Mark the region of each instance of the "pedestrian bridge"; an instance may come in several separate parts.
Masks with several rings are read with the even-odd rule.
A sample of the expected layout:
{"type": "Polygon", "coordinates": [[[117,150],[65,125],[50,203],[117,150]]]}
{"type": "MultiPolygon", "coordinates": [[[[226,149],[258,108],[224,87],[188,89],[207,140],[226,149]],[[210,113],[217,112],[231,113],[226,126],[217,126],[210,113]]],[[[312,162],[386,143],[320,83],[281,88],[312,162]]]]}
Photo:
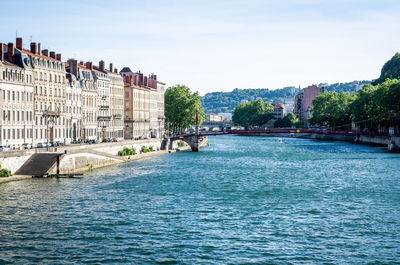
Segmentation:
{"type": "Polygon", "coordinates": [[[199,136],[225,135],[233,134],[242,135],[268,134],[295,134],[299,133],[316,134],[325,134],[348,135],[360,135],[383,136],[388,136],[388,132],[379,132],[373,133],[364,131],[348,130],[340,130],[318,129],[302,129],[288,128],[286,129],[259,129],[237,130],[211,131],[203,131],[199,132],[199,136]]]}

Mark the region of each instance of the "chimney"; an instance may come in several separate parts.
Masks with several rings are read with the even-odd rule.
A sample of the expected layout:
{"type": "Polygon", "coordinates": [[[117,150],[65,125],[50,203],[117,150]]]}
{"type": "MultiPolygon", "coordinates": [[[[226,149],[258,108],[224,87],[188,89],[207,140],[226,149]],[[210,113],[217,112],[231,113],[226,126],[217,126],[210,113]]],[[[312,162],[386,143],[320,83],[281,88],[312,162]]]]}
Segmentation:
{"type": "Polygon", "coordinates": [[[48,51],[49,53],[48,49],[44,49],[42,52],[44,56],[48,56],[48,51]]]}
{"type": "Polygon", "coordinates": [[[14,50],[14,44],[10,42],[9,44],[8,42],[7,53],[7,59],[9,62],[13,62],[14,50]]]}
{"type": "Polygon", "coordinates": [[[105,63],[102,59],[99,63],[99,67],[101,71],[104,71],[105,69],[105,63]]]}
{"type": "Polygon", "coordinates": [[[24,49],[23,48],[23,39],[21,38],[16,38],[16,48],[20,50],[24,49]]]}
{"type": "Polygon", "coordinates": [[[86,67],[91,70],[93,70],[93,66],[92,62],[86,62],[86,67]]]}
{"type": "Polygon", "coordinates": [[[130,78],[129,82],[130,80],[130,84],[131,88],[133,85],[133,77],[132,76],[128,77],[130,78]]]}
{"type": "Polygon", "coordinates": [[[41,43],[38,43],[38,47],[37,54],[41,55],[41,43]]]}
{"type": "Polygon", "coordinates": [[[78,76],[78,61],[73,59],[69,59],[68,62],[70,66],[70,73],[76,76],[77,78],[78,76]]]}
{"type": "Polygon", "coordinates": [[[36,54],[37,54],[37,44],[35,42],[31,42],[30,46],[31,44],[31,53],[36,54]]]}
{"type": "Polygon", "coordinates": [[[56,54],[56,58],[58,61],[62,61],[62,54],[56,54]]]}
{"type": "Polygon", "coordinates": [[[50,51],[50,57],[54,59],[56,58],[55,54],[57,54],[53,51],[50,51]]]}
{"type": "Polygon", "coordinates": [[[4,61],[4,44],[2,43],[0,43],[0,61],[4,61]]]}
{"type": "Polygon", "coordinates": [[[118,74],[118,69],[116,67],[114,70],[115,75],[116,74],[118,74]]]}
{"type": "Polygon", "coordinates": [[[83,65],[82,66],[85,64],[83,63],[85,62],[81,61],[80,60],[79,65],[83,65]]]}
{"type": "Polygon", "coordinates": [[[109,68],[110,72],[113,72],[113,65],[114,64],[110,63],[109,68]]]}

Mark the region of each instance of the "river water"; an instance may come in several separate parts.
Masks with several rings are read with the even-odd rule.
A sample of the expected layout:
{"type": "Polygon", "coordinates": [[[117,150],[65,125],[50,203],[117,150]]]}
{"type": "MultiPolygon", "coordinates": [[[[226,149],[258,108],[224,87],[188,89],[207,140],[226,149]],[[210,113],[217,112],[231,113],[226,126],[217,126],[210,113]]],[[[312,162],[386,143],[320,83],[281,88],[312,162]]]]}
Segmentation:
{"type": "Polygon", "coordinates": [[[361,263],[400,263],[400,154],[389,154],[383,149],[340,142],[324,142],[302,139],[283,138],[283,144],[275,138],[235,136],[219,136],[209,138],[211,145],[202,149],[200,153],[182,152],[155,157],[94,171],[78,179],[33,179],[0,185],[0,263],[30,264],[34,263],[47,264],[229,264],[252,263],[264,264],[361,263]]]}

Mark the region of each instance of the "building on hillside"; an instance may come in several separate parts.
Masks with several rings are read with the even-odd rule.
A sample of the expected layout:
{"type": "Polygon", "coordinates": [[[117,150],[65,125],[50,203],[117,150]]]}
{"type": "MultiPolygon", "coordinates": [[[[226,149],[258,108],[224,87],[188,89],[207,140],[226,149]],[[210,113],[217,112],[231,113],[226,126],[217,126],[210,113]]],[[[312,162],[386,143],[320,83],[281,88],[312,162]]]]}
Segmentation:
{"type": "Polygon", "coordinates": [[[124,67],[120,72],[124,80],[124,108],[125,113],[124,117],[125,123],[125,139],[138,139],[152,137],[159,137],[164,129],[164,126],[160,124],[164,121],[164,84],[156,80],[156,75],[145,76],[140,72],[133,73],[128,67],[124,67]]]}
{"type": "Polygon", "coordinates": [[[111,62],[108,70],[106,69],[107,74],[110,80],[110,106],[111,122],[110,126],[111,132],[111,138],[115,138],[119,140],[124,140],[124,122],[123,118],[124,108],[124,84],[122,76],[118,73],[118,69],[114,68],[111,62]]]}
{"type": "Polygon", "coordinates": [[[33,114],[34,98],[33,94],[34,90],[34,84],[33,69],[30,58],[22,51],[22,38],[18,43],[18,48],[15,48],[13,43],[10,43],[6,46],[0,42],[0,96],[2,100],[0,102],[0,146],[9,146],[13,149],[21,147],[24,143],[28,143],[32,144],[33,140],[33,114]]]}
{"type": "Polygon", "coordinates": [[[282,119],[286,116],[286,112],[285,105],[282,103],[277,103],[273,105],[274,109],[273,110],[273,119],[275,120],[282,119]]]}
{"type": "Polygon", "coordinates": [[[70,73],[67,73],[66,77],[66,115],[66,125],[65,123],[66,131],[66,143],[68,144],[79,139],[82,139],[82,92],[81,85],[79,81],[76,76],[70,73]]]}
{"type": "Polygon", "coordinates": [[[313,107],[312,102],[320,93],[324,93],[324,87],[319,87],[315,85],[314,85],[304,88],[303,92],[295,96],[294,113],[299,119],[303,124],[307,124],[307,120],[311,115],[312,109],[313,107]]]}
{"type": "Polygon", "coordinates": [[[29,60],[33,68],[34,92],[34,129],[33,133],[34,141],[33,146],[40,142],[61,142],[65,143],[66,139],[66,134],[65,125],[66,121],[65,117],[66,103],[66,72],[64,62],[63,64],[61,54],[57,54],[53,51],[48,51],[47,49],[41,50],[40,46],[33,42],[29,50],[23,48],[23,38],[17,38],[17,50],[23,54],[24,60],[29,60]]]}
{"type": "Polygon", "coordinates": [[[232,121],[232,118],[233,114],[231,113],[218,113],[219,116],[222,116],[223,120],[232,121]]]}
{"type": "Polygon", "coordinates": [[[212,113],[208,114],[205,114],[205,119],[206,121],[215,122],[221,122],[225,119],[220,115],[212,113]]]}

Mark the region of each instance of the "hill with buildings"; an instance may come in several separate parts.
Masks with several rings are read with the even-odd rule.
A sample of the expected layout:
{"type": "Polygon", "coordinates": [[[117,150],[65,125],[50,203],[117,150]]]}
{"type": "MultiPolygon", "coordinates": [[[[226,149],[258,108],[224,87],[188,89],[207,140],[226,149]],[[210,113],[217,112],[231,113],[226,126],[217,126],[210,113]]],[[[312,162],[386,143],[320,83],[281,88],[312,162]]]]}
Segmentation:
{"type": "Polygon", "coordinates": [[[285,98],[292,98],[298,93],[299,89],[292,87],[286,87],[281,89],[271,90],[266,88],[256,89],[237,89],[237,88],[230,92],[216,92],[208,93],[202,97],[202,105],[206,113],[223,113],[227,112],[232,113],[236,106],[242,102],[249,101],[253,101],[259,99],[261,99],[268,102],[272,102],[277,100],[281,100],[285,98]]]}
{"type": "MultiPolygon", "coordinates": [[[[201,98],[202,105],[206,113],[232,113],[237,105],[246,101],[253,101],[259,99],[261,99],[267,102],[293,102],[294,98],[301,90],[301,89],[291,86],[280,89],[272,90],[266,88],[252,89],[237,89],[237,88],[230,92],[216,92],[208,93],[201,98]]],[[[348,92],[352,93],[362,88],[363,85],[372,83],[369,81],[353,81],[353,82],[329,84],[319,84],[320,87],[324,86],[326,92],[335,91],[339,93],[344,92],[348,92]]]]}

